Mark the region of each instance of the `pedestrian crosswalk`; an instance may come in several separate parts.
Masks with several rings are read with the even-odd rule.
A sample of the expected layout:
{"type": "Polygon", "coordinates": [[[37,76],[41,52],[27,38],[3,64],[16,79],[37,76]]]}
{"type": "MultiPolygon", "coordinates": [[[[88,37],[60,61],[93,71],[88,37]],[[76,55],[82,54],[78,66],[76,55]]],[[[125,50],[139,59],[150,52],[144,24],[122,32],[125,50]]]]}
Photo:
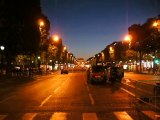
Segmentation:
{"type": "MultiPolygon", "coordinates": [[[[106,116],[100,115],[102,116],[98,115],[100,113],[92,112],[77,112],[79,113],[81,117],[80,116],[79,120],[99,120],[103,119],[108,120],[134,120],[133,115],[132,116],[126,111],[114,111],[116,112],[111,112],[111,114],[106,113],[102,113],[107,115],[106,116]]],[[[75,115],[73,115],[74,113],[71,114],[68,112],[69,113],[65,112],[52,112],[54,113],[50,113],[49,119],[47,116],[45,119],[46,120],[76,120],[74,119],[75,115]],[[71,117],[68,117],[69,116],[71,117]]],[[[44,114],[40,112],[41,113],[25,113],[21,116],[20,116],[19,120],[42,120],[42,119],[39,114],[44,114]]],[[[141,112],[149,118],[146,120],[160,120],[159,115],[156,113],[152,111],[143,111],[141,112]]],[[[11,114],[0,114],[0,120],[10,120],[10,115],[11,114]]],[[[14,119],[14,117],[12,118],[11,119],[13,120],[18,120],[16,119],[18,118],[14,119]]],[[[17,113],[15,113],[15,117],[16,116],[17,113]]],[[[135,115],[134,117],[136,117],[135,115]]],[[[138,117],[137,119],[139,119],[138,117]]],[[[77,116],[77,113],[76,114],[77,116]]],[[[13,114],[12,115],[13,117],[13,114]]]]}
{"type": "Polygon", "coordinates": [[[134,120],[126,113],[128,112],[114,112],[115,116],[119,119],[117,120],[134,120]]]}

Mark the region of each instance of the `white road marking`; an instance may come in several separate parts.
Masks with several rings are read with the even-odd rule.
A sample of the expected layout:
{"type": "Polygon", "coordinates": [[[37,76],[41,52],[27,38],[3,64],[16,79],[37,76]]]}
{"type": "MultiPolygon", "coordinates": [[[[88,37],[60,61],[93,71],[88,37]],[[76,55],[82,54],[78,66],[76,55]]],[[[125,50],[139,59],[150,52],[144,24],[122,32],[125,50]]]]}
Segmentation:
{"type": "Polygon", "coordinates": [[[95,102],[91,94],[89,92],[89,97],[92,105],[96,104],[95,103],[95,102]]]}
{"type": "Polygon", "coordinates": [[[135,97],[135,94],[123,88],[120,89],[122,90],[135,97]]]}
{"type": "Polygon", "coordinates": [[[87,85],[87,89],[89,93],[89,87],[87,85]]]}
{"type": "Polygon", "coordinates": [[[43,100],[40,106],[41,108],[52,96],[53,95],[49,95],[44,101],[43,100]]]}
{"type": "Polygon", "coordinates": [[[124,84],[130,87],[135,88],[135,86],[128,84],[130,81],[129,79],[126,79],[126,82],[121,82],[124,84]],[[128,83],[128,81],[129,81],[129,82],[128,83]]]}
{"type": "Polygon", "coordinates": [[[83,120],[98,120],[96,113],[83,113],[83,120]]]}
{"type": "Polygon", "coordinates": [[[58,87],[58,88],[54,90],[54,93],[58,91],[60,87],[58,87]]]}
{"type": "MultiPolygon", "coordinates": [[[[58,88],[54,90],[54,93],[58,91],[60,88],[60,87],[64,85],[66,81],[64,81],[58,88]]],[[[68,82],[68,79],[67,80],[68,82]]]]}
{"type": "Polygon", "coordinates": [[[153,120],[159,120],[160,116],[160,115],[159,115],[153,111],[142,111],[143,115],[144,114],[153,120]]]}
{"type": "Polygon", "coordinates": [[[114,112],[114,114],[118,119],[119,120],[133,120],[128,114],[128,113],[124,111],[122,112],[114,112]]]}
{"type": "Polygon", "coordinates": [[[0,102],[1,103],[2,103],[8,100],[13,98],[14,97],[16,96],[14,95],[15,96],[11,96],[1,101],[0,102]]]}
{"type": "Polygon", "coordinates": [[[50,120],[67,120],[67,113],[61,112],[56,112],[51,116],[50,120]]]}
{"type": "Polygon", "coordinates": [[[7,116],[8,115],[0,115],[0,120],[4,120],[7,116]]]}
{"type": "Polygon", "coordinates": [[[22,120],[33,120],[34,118],[37,114],[38,113],[28,113],[24,114],[24,116],[22,118],[22,120]]]}
{"type": "Polygon", "coordinates": [[[126,79],[126,83],[131,82],[129,79],[126,79]]]}

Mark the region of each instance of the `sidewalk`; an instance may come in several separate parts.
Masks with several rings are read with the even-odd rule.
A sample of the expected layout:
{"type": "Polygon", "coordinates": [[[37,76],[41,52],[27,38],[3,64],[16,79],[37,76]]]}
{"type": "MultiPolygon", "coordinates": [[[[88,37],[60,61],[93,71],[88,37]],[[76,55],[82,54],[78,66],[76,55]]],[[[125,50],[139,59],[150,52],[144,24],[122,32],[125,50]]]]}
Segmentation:
{"type": "Polygon", "coordinates": [[[159,72],[155,73],[147,71],[141,71],[143,72],[136,71],[138,72],[134,71],[124,71],[129,73],[130,72],[138,74],[142,74],[155,75],[160,75],[160,73],[159,72]]]}

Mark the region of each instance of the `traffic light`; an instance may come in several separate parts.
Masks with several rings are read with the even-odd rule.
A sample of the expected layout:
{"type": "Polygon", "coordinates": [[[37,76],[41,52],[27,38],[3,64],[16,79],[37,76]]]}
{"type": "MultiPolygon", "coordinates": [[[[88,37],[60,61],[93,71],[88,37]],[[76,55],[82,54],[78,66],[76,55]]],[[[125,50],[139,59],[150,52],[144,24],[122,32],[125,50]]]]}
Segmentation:
{"type": "Polygon", "coordinates": [[[155,58],[154,60],[155,64],[160,64],[160,58],[155,58]]]}

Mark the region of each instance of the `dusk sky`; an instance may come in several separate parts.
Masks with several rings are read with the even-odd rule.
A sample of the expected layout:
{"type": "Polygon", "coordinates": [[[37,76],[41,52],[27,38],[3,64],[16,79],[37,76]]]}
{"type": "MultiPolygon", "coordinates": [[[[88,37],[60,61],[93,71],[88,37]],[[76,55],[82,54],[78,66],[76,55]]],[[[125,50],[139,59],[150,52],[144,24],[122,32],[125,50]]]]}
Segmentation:
{"type": "Polygon", "coordinates": [[[76,58],[80,58],[79,57],[87,59],[102,51],[105,47],[115,41],[121,41],[128,32],[128,27],[134,24],[142,24],[149,18],[153,17],[157,17],[160,12],[160,0],[41,0],[42,11],[48,18],[51,24],[50,35],[57,34],[62,38],[63,44],[67,47],[68,51],[73,53],[76,58]]]}

